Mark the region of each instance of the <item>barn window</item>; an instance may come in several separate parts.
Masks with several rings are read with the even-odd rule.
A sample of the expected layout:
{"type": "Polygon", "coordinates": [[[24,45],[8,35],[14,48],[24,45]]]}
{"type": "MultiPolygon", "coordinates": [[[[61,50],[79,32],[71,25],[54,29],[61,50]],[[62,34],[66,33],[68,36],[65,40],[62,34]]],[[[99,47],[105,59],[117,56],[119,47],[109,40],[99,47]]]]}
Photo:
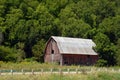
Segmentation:
{"type": "Polygon", "coordinates": [[[54,50],[52,50],[52,54],[54,54],[54,50]]]}

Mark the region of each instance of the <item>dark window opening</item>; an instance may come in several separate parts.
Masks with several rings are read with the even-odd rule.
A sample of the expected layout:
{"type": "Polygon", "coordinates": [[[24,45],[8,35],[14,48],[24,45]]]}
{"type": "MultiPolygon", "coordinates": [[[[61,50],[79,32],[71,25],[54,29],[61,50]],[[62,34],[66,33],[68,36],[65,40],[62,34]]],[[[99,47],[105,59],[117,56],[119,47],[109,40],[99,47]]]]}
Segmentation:
{"type": "Polygon", "coordinates": [[[54,50],[52,50],[52,54],[54,54],[54,50]]]}
{"type": "Polygon", "coordinates": [[[87,55],[88,58],[90,58],[90,55],[87,55]]]}
{"type": "Polygon", "coordinates": [[[65,61],[64,64],[68,65],[68,63],[69,62],[65,61]]]}

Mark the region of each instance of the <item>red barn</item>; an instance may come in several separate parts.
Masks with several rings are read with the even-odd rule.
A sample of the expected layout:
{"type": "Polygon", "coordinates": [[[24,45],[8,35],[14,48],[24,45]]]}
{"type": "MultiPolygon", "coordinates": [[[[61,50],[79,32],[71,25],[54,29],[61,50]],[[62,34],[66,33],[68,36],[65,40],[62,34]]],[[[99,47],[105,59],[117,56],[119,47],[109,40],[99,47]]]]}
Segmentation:
{"type": "Polygon", "coordinates": [[[98,55],[93,49],[93,48],[95,45],[95,43],[90,39],[73,38],[67,37],[60,37],[52,36],[48,41],[46,45],[45,52],[44,61],[47,62],[52,62],[50,63],[56,62],[60,64],[61,65],[72,65],[70,64],[79,65],[91,65],[95,64],[98,59],[98,55]]]}

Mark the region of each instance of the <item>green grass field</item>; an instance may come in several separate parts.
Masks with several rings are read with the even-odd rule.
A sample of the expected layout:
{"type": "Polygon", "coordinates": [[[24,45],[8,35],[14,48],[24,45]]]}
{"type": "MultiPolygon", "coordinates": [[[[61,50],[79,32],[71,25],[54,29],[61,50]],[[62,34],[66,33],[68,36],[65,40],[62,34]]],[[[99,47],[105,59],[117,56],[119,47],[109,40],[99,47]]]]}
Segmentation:
{"type": "Polygon", "coordinates": [[[99,73],[85,74],[68,74],[64,75],[56,74],[49,74],[35,75],[2,75],[0,76],[0,80],[120,80],[120,73],[111,73],[101,72],[99,73]]]}
{"type": "MultiPolygon", "coordinates": [[[[76,68],[85,69],[89,69],[93,68],[93,69],[97,68],[101,68],[102,67],[88,66],[77,66],[73,65],[69,66],[62,66],[55,64],[42,63],[34,62],[22,62],[18,63],[6,62],[0,61],[0,70],[12,70],[10,69],[17,70],[22,70],[20,69],[29,70],[33,70],[31,69],[35,70],[46,69],[52,69],[50,68],[55,69],[69,69],[67,68],[72,69],[78,69],[76,68]]],[[[116,70],[120,69],[120,67],[118,66],[114,66],[116,67],[107,67],[107,69],[113,69],[114,68],[116,70]]]]}
{"type": "Polygon", "coordinates": [[[81,66],[74,66],[76,65],[68,66],[62,66],[55,64],[42,63],[34,62],[23,62],[17,63],[7,62],[7,63],[0,61],[0,69],[13,69],[17,70],[21,69],[25,69],[29,70],[34,69],[39,69],[43,68],[41,69],[55,68],[63,68],[61,69],[68,68],[77,68],[81,66]]]}
{"type": "Polygon", "coordinates": [[[69,69],[73,70],[72,69],[76,70],[74,69],[78,68],[82,70],[83,70],[83,72],[78,74],[38,74],[34,75],[30,74],[26,75],[28,74],[22,75],[0,75],[0,80],[120,80],[120,71],[117,70],[120,68],[120,67],[112,67],[106,68],[110,70],[106,71],[96,71],[95,69],[99,67],[88,66],[90,67],[86,66],[73,66],[75,65],[69,66],[61,66],[54,64],[49,64],[43,63],[43,64],[36,62],[27,62],[15,63],[7,62],[7,63],[0,61],[0,68],[1,72],[3,70],[12,70],[10,69],[17,70],[22,70],[20,69],[28,70],[35,69],[33,70],[48,69],[60,69],[64,70],[69,68],[69,69]],[[84,70],[89,69],[91,69],[91,67],[94,71],[90,73],[88,73],[84,72],[84,70]],[[114,72],[110,71],[114,68],[116,71],[114,72]]]}

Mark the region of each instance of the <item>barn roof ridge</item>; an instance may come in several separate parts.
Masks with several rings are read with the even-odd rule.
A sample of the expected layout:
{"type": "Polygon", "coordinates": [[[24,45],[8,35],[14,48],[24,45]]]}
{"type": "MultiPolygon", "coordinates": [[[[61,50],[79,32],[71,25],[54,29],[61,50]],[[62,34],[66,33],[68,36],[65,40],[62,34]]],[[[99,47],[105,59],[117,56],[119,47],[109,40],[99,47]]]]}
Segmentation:
{"type": "Polygon", "coordinates": [[[67,37],[61,36],[63,37],[59,36],[51,36],[51,38],[65,38],[74,39],[78,39],[89,40],[93,40],[91,39],[87,39],[83,38],[71,37],[67,37]]]}

